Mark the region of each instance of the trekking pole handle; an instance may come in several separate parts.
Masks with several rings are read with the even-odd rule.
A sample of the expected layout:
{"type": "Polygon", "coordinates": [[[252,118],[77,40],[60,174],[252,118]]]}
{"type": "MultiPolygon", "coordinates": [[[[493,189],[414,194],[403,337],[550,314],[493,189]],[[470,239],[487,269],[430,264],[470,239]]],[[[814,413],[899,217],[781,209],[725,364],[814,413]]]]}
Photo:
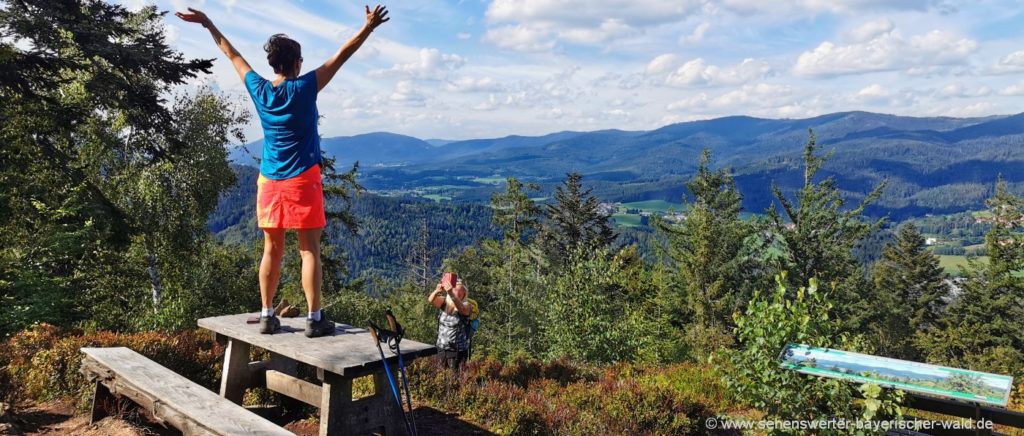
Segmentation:
{"type": "Polygon", "coordinates": [[[379,343],[379,340],[377,331],[375,327],[371,322],[368,328],[368,330],[370,333],[374,342],[375,343],[379,343]]]}
{"type": "Polygon", "coordinates": [[[384,312],[390,329],[394,332],[398,333],[397,321],[394,315],[390,309],[388,309],[384,312]]]}

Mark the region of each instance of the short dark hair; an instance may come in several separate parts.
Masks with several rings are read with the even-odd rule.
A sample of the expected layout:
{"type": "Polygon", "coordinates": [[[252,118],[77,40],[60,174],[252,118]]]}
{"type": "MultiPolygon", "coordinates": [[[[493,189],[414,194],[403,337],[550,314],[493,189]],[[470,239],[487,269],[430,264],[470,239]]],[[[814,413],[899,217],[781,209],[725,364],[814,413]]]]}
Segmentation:
{"type": "Polygon", "coordinates": [[[297,71],[290,71],[294,68],[295,62],[301,58],[301,47],[299,43],[291,39],[286,34],[275,34],[265,43],[263,48],[267,53],[267,59],[275,74],[285,74],[283,75],[297,74],[297,71]]]}

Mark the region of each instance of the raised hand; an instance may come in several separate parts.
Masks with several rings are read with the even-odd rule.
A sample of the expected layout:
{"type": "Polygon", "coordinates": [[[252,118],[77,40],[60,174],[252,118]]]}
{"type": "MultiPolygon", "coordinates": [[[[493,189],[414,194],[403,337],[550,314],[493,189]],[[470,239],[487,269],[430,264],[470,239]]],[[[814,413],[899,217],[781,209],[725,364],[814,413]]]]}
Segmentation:
{"type": "Polygon", "coordinates": [[[388,13],[386,7],[380,5],[376,5],[372,12],[367,4],[365,7],[367,16],[366,21],[366,25],[372,30],[390,19],[387,15],[388,13]]]}
{"type": "Polygon", "coordinates": [[[197,23],[201,24],[205,27],[210,23],[210,19],[206,15],[206,14],[198,10],[192,8],[188,8],[188,13],[181,12],[177,12],[175,15],[187,22],[197,23]]]}

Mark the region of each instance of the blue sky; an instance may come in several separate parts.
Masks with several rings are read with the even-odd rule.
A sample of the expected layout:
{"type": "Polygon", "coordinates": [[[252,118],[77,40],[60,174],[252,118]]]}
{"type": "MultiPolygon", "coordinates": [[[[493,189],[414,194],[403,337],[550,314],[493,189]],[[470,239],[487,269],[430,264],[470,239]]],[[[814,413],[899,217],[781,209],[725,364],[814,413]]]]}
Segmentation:
{"type": "MultiPolygon", "coordinates": [[[[1024,112],[1024,1],[892,0],[526,0],[460,1],[418,0],[388,4],[392,20],[380,27],[319,97],[322,135],[335,137],[384,130],[425,138],[457,139],[542,134],[558,131],[607,129],[646,130],[676,122],[739,114],[775,118],[799,118],[840,111],[859,110],[917,116],[980,116],[1024,112]]],[[[317,67],[355,32],[365,20],[363,2],[313,0],[118,0],[133,9],[149,3],[169,12],[192,6],[206,12],[262,76],[273,76],[261,47],[271,33],[285,32],[302,43],[306,69],[317,67]]],[[[166,15],[168,38],[188,57],[217,58],[213,74],[189,86],[210,85],[248,104],[241,83],[203,28],[166,15]]],[[[251,140],[261,136],[255,121],[246,129],[251,140]]]]}

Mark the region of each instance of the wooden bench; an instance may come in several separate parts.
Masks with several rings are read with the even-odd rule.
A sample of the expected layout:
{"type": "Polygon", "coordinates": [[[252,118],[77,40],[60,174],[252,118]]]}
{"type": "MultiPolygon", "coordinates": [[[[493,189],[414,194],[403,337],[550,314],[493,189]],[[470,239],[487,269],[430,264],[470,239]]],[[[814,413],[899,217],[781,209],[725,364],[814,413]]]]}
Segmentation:
{"type": "Polygon", "coordinates": [[[92,418],[94,422],[105,415],[104,404],[115,395],[124,396],[139,404],[163,425],[169,424],[188,435],[292,435],[288,431],[205,388],[127,348],[117,347],[113,348],[81,348],[85,355],[80,370],[95,387],[92,418]]]}

